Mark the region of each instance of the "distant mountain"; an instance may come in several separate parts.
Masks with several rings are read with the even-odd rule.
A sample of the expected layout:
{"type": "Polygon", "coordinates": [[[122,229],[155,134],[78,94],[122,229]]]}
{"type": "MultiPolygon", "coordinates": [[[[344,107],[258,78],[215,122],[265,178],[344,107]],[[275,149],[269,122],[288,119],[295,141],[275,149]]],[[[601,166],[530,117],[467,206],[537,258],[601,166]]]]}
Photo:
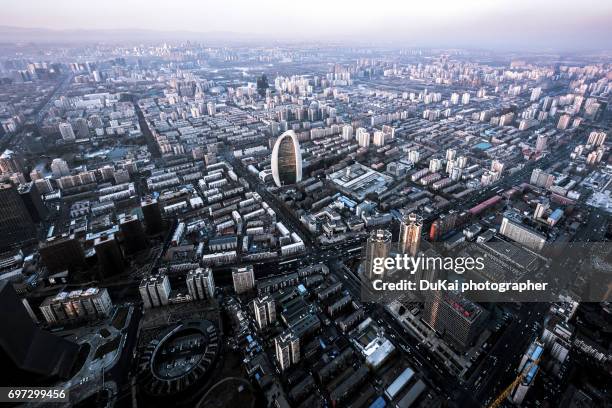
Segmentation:
{"type": "Polygon", "coordinates": [[[264,40],[264,37],[230,32],[204,32],[182,31],[163,31],[140,29],[81,29],[59,30],[43,28],[28,28],[5,26],[0,26],[0,43],[30,42],[41,43],[80,43],[103,42],[119,42],[176,41],[203,41],[219,43],[245,43],[264,40]]]}

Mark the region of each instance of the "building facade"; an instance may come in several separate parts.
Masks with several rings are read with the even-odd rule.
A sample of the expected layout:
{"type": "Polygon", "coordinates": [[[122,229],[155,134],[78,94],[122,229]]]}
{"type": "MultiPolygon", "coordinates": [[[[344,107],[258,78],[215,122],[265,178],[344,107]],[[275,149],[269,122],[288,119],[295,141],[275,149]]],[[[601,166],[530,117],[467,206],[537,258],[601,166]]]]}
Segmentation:
{"type": "Polygon", "coordinates": [[[272,176],[277,187],[299,183],[302,179],[302,159],[299,142],[295,133],[291,130],[282,134],[276,141],[273,148],[271,161],[272,169],[272,176]]]}

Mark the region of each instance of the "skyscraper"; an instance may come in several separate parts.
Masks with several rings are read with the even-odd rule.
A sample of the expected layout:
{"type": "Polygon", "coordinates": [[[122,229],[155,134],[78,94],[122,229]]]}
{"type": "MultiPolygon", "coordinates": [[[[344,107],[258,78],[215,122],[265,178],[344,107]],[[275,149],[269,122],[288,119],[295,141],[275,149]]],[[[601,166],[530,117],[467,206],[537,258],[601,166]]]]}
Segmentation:
{"type": "Polygon", "coordinates": [[[272,167],[272,173],[275,184],[279,187],[286,185],[294,184],[302,180],[302,159],[299,142],[295,133],[291,130],[282,134],[276,141],[273,148],[271,161],[272,167]]]}
{"type": "Polygon", "coordinates": [[[423,222],[422,218],[415,213],[411,213],[404,216],[401,221],[398,250],[404,254],[408,254],[413,257],[417,254],[420,244],[423,222]]]}
{"type": "Polygon", "coordinates": [[[470,301],[458,293],[445,291],[436,291],[424,304],[424,321],[438,333],[464,347],[471,345],[480,332],[483,323],[486,318],[486,311],[477,304],[470,301]]]}
{"type": "Polygon", "coordinates": [[[96,253],[101,274],[103,278],[108,277],[122,273],[124,269],[123,258],[118,244],[113,233],[108,235],[104,235],[95,239],[94,244],[95,253],[96,253]]]}
{"type": "Polygon", "coordinates": [[[80,269],[86,265],[85,253],[79,241],[72,235],[63,235],[50,238],[40,244],[39,252],[42,262],[51,273],[67,270],[71,272],[80,269]]]}
{"type": "Polygon", "coordinates": [[[372,231],[366,243],[364,267],[364,273],[369,279],[373,279],[376,275],[373,271],[375,259],[378,258],[384,258],[388,257],[390,251],[392,234],[387,230],[380,229],[372,231]]]}
{"type": "Polygon", "coordinates": [[[10,184],[0,184],[0,249],[5,249],[20,243],[29,242],[34,242],[36,238],[36,227],[29,213],[27,208],[19,194],[16,187],[10,184]]]}
{"type": "Polygon", "coordinates": [[[42,330],[37,327],[28,314],[24,305],[19,299],[11,283],[5,280],[0,282],[0,321],[2,321],[2,330],[0,330],[0,363],[5,371],[11,375],[5,375],[4,385],[40,384],[69,378],[72,374],[73,368],[77,359],[79,348],[77,344],[42,330]]]}
{"type": "Polygon", "coordinates": [[[122,236],[124,250],[126,254],[133,254],[147,248],[148,244],[146,236],[140,220],[135,215],[129,215],[120,219],[120,223],[119,225],[122,236]]]}
{"type": "Polygon", "coordinates": [[[41,199],[40,194],[34,182],[28,182],[30,183],[21,184],[18,189],[18,192],[32,219],[35,222],[39,222],[47,217],[48,211],[41,199]]]}
{"type": "Polygon", "coordinates": [[[141,208],[143,215],[147,234],[155,235],[163,230],[163,223],[161,211],[158,203],[156,199],[147,198],[141,202],[141,208]]]}

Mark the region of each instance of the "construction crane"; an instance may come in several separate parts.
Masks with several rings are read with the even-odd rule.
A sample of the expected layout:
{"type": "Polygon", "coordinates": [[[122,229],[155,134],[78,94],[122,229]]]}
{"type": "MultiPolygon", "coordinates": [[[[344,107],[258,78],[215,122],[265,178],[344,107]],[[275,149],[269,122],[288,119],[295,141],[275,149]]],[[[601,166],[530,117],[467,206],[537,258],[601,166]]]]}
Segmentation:
{"type": "Polygon", "coordinates": [[[539,358],[529,364],[529,370],[524,368],[508,387],[503,390],[497,397],[487,408],[498,408],[505,399],[509,396],[512,391],[525,377],[525,373],[529,373],[529,372],[534,365],[538,365],[541,359],[539,358]]]}

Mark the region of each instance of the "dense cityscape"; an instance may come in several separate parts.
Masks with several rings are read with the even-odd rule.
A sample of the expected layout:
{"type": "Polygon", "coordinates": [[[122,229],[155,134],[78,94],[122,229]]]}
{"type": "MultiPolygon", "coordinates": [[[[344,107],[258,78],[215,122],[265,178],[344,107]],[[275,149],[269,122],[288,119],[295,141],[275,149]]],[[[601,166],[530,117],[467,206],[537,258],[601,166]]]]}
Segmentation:
{"type": "MultiPolygon", "coordinates": [[[[0,306],[2,363],[6,387],[45,387],[67,391],[68,398],[51,406],[98,407],[449,407],[612,407],[612,173],[611,136],[612,54],[602,52],[560,53],[305,44],[213,45],[192,41],[129,42],[119,43],[0,43],[0,306]],[[376,258],[401,256],[480,256],[487,261],[485,269],[468,271],[471,279],[490,282],[523,282],[536,276],[555,285],[545,299],[506,298],[498,302],[443,288],[428,296],[406,290],[390,296],[373,296],[368,285],[377,275],[376,258]]],[[[48,403],[32,400],[26,406],[48,403]]]]}

